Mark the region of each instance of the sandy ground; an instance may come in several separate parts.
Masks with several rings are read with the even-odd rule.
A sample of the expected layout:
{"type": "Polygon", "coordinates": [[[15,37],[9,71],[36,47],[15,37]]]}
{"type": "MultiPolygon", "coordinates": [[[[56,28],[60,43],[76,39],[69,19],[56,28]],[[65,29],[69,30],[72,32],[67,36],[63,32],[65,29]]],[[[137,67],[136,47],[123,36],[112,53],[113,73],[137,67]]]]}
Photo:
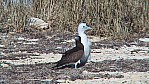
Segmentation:
{"type": "MultiPolygon", "coordinates": [[[[118,48],[107,48],[103,47],[99,49],[99,48],[92,48],[91,57],[91,62],[100,62],[105,60],[109,60],[132,59],[148,59],[149,61],[149,48],[144,46],[131,45],[129,46],[123,45],[118,48]]],[[[144,72],[130,72],[132,71],[126,72],[117,72],[119,71],[113,72],[105,71],[101,71],[94,74],[100,74],[98,73],[105,74],[120,74],[124,76],[123,78],[107,78],[95,77],[91,79],[83,79],[85,80],[79,79],[74,80],[76,81],[65,80],[63,79],[58,81],[61,81],[61,84],[149,84],[149,73],[148,71],[144,72]]],[[[18,51],[20,50],[11,53],[7,53],[3,52],[3,48],[9,45],[5,45],[1,44],[0,47],[1,47],[1,51],[0,55],[4,56],[17,55],[22,55],[24,54],[28,56],[29,57],[24,58],[18,57],[19,60],[5,59],[1,59],[0,62],[2,67],[7,67],[5,68],[11,67],[7,64],[16,65],[14,66],[21,65],[36,64],[43,63],[55,62],[59,60],[61,60],[60,59],[62,55],[61,53],[52,53],[54,52],[46,53],[41,53],[39,49],[39,51],[29,52],[25,50],[23,51],[18,51]]],[[[16,46],[14,49],[18,50],[17,49],[18,44],[22,44],[27,46],[40,44],[37,42],[43,39],[31,39],[22,37],[18,37],[16,46]]],[[[93,42],[99,42],[100,40],[104,40],[104,38],[92,37],[91,40],[93,42]]],[[[73,43],[74,41],[73,39],[64,40],[66,41],[62,43],[73,43]]],[[[63,46],[58,45],[55,49],[61,49],[63,46]]],[[[92,73],[94,72],[90,72],[86,72],[83,73],[92,73]]],[[[50,79],[44,79],[47,80],[52,80],[50,79]]],[[[5,37],[0,37],[3,38],[7,38],[5,37]]],[[[44,81],[43,84],[46,84],[44,81]]],[[[51,36],[50,39],[52,38],[51,36]]],[[[86,63],[89,64],[91,63],[86,63]]],[[[55,41],[57,41],[56,39],[55,41]]],[[[96,47],[96,45],[94,46],[96,47]]],[[[65,50],[67,50],[66,48],[65,50]]]]}
{"type": "Polygon", "coordinates": [[[124,76],[124,78],[109,78],[111,79],[105,78],[100,78],[88,80],[82,80],[70,81],[69,84],[149,84],[149,72],[129,72],[125,73],[121,72],[113,72],[115,73],[111,72],[101,72],[99,73],[104,73],[115,74],[122,73],[124,76]]]}
{"type": "MultiPolygon", "coordinates": [[[[106,48],[100,49],[92,49],[91,57],[91,61],[96,62],[107,60],[124,59],[149,59],[148,47],[137,47],[135,46],[129,47],[124,46],[119,49],[118,50],[106,48]],[[139,49],[140,51],[132,53],[130,52],[134,50],[138,50],[139,49]]],[[[1,62],[5,62],[4,61],[8,63],[10,63],[16,65],[28,64],[43,63],[56,62],[61,59],[62,54],[55,54],[51,53],[47,54],[33,53],[34,55],[38,55],[36,56],[30,56],[30,58],[17,60],[0,60],[1,62]]],[[[27,54],[27,52],[18,52],[13,54],[21,54],[19,53],[23,54],[21,53],[27,54]]],[[[3,53],[2,55],[4,55],[3,53]]]]}

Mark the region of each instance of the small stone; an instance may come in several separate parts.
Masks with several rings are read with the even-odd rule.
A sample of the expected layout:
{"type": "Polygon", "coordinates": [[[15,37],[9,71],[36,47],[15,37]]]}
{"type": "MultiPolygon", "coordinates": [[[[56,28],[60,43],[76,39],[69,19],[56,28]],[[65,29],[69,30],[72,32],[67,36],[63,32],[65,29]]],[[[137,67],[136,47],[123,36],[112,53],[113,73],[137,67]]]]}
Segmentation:
{"type": "Polygon", "coordinates": [[[11,66],[7,64],[3,63],[0,63],[0,66],[4,68],[8,68],[11,69],[11,66]]]}

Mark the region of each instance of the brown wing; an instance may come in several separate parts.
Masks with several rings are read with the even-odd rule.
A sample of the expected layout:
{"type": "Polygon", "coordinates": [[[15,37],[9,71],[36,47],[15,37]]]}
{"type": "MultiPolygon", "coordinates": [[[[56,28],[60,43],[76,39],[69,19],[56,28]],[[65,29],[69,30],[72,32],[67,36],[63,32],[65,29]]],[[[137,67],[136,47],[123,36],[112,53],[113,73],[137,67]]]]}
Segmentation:
{"type": "Polygon", "coordinates": [[[68,51],[67,50],[67,54],[66,52],[62,57],[60,61],[57,62],[59,63],[55,66],[59,67],[57,66],[62,66],[62,65],[76,62],[83,56],[84,50],[81,48],[76,47],[72,49],[68,51]]]}

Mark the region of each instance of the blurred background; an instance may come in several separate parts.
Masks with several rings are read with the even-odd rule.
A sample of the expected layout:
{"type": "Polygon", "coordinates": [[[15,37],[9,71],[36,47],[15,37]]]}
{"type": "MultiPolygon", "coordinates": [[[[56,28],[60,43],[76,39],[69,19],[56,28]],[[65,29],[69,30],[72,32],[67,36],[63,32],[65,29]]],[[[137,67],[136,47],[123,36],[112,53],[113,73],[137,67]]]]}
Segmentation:
{"type": "Polygon", "coordinates": [[[43,20],[49,24],[49,29],[54,32],[61,31],[65,32],[68,31],[73,33],[74,34],[76,32],[78,24],[81,22],[85,22],[93,28],[94,29],[88,33],[92,35],[103,37],[108,37],[110,36],[114,38],[125,39],[129,39],[137,34],[141,34],[146,35],[149,31],[149,1],[147,0],[95,0],[1,0],[0,3],[0,31],[7,30],[7,33],[11,31],[20,33],[25,31],[27,20],[31,17],[35,17],[43,20]]]}

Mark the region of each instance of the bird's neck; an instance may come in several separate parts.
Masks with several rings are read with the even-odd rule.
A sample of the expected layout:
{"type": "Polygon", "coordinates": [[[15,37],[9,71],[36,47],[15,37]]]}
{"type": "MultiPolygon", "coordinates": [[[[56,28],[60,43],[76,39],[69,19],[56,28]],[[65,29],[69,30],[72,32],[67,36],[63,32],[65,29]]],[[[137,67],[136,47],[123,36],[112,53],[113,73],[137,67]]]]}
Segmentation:
{"type": "MultiPolygon", "coordinates": [[[[87,39],[87,35],[83,32],[82,33],[78,33],[79,37],[80,36],[82,41],[85,41],[83,40],[87,39]]],[[[82,43],[82,42],[81,41],[81,43],[82,43]]]]}
{"type": "Polygon", "coordinates": [[[79,36],[84,35],[86,33],[83,31],[79,32],[78,31],[79,36]]]}

